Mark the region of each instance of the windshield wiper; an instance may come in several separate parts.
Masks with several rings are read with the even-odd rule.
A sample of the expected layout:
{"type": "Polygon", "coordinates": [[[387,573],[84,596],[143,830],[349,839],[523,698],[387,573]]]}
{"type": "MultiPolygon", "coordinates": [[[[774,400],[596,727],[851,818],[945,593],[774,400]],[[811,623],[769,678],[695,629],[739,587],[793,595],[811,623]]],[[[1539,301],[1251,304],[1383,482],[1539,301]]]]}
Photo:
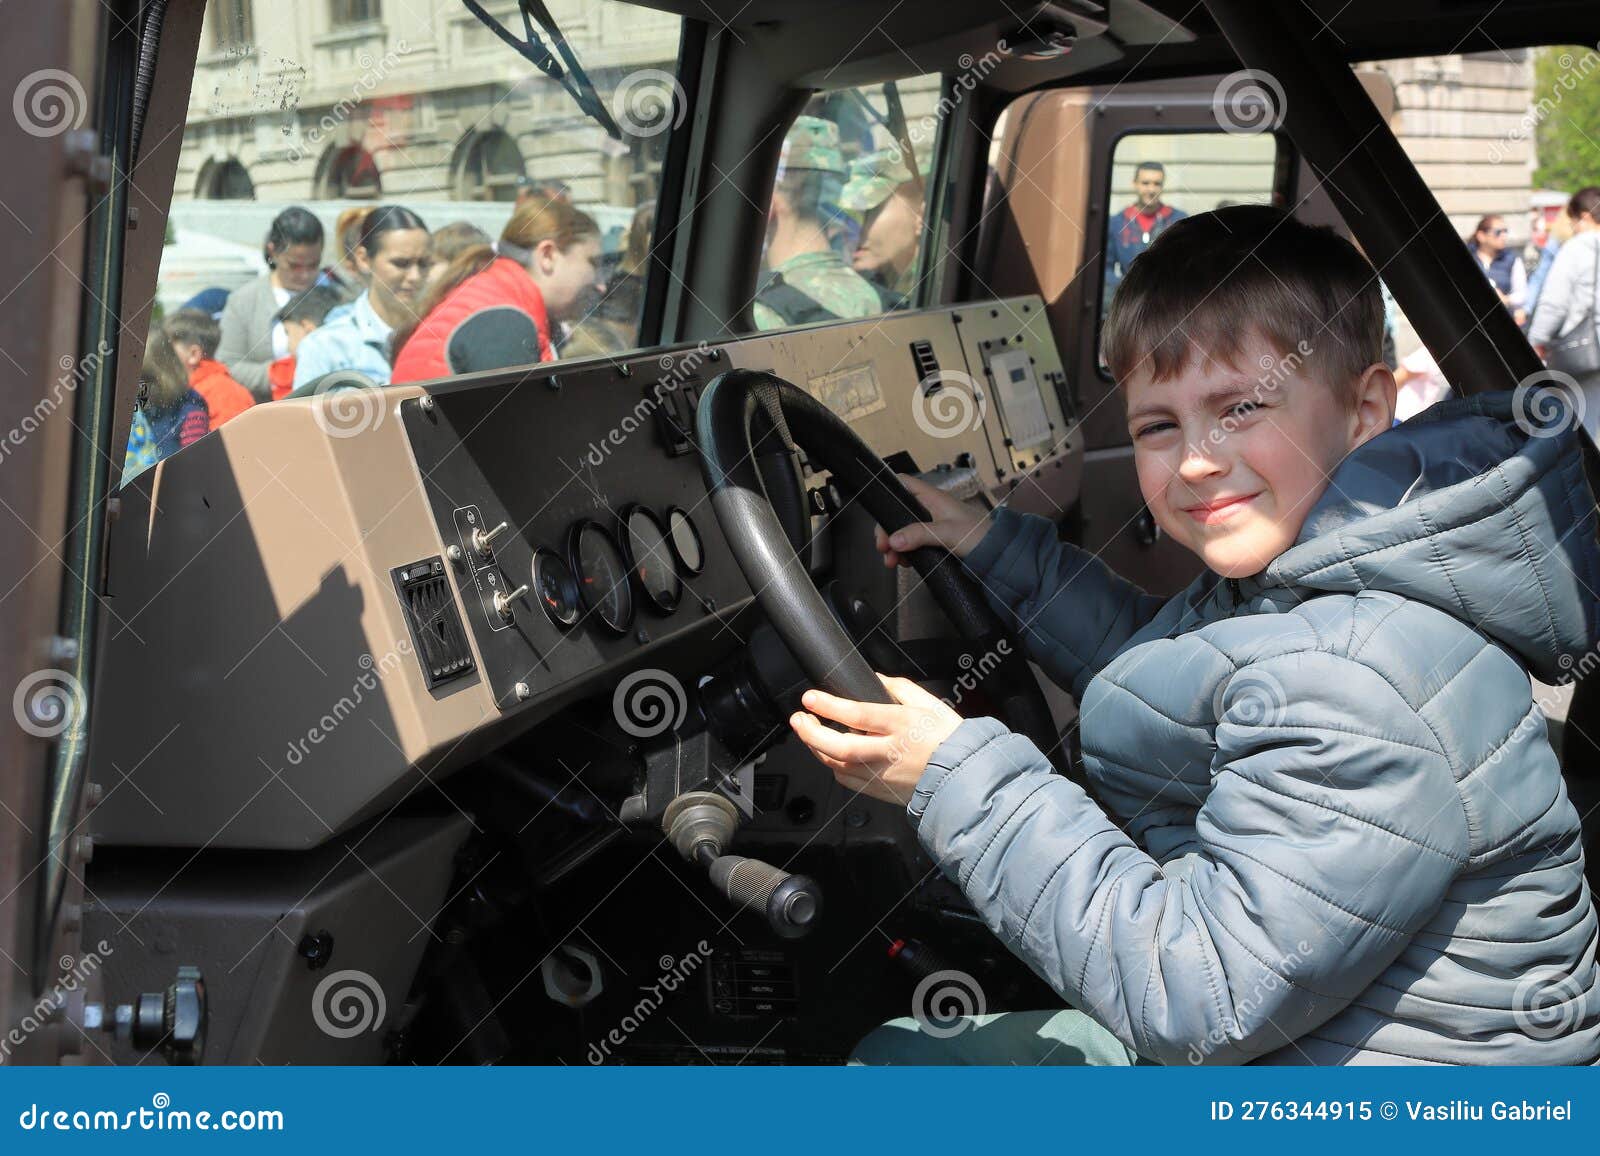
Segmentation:
{"type": "Polygon", "coordinates": [[[612,139],[622,141],[622,132],[542,0],[518,0],[526,36],[520,38],[504,26],[475,0],[461,0],[468,11],[487,28],[547,76],[559,82],[582,111],[594,119],[612,139]],[[557,60],[540,36],[541,28],[549,38],[562,59],[557,60]]]}
{"type": "Polygon", "coordinates": [[[870,118],[888,131],[894,138],[909,172],[919,201],[925,200],[925,188],[896,82],[888,81],[883,84],[881,89],[888,113],[887,118],[878,112],[859,89],[848,90],[870,118]]]}

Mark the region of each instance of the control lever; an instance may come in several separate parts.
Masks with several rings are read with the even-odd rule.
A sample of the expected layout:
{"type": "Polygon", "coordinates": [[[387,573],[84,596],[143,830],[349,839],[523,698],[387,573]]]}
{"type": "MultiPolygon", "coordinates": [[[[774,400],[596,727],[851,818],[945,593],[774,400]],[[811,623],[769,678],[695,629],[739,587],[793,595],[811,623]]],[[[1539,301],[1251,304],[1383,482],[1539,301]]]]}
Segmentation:
{"type": "Polygon", "coordinates": [[[209,1009],[203,976],[199,968],[187,965],[178,967],[175,981],[163,991],[141,994],[135,1003],[121,1005],[111,1009],[98,1004],[85,1007],[84,1029],[110,1031],[120,1041],[142,1051],[157,1050],[173,1065],[193,1065],[203,1061],[209,1020],[209,1009]]]}
{"type": "Polygon", "coordinates": [[[821,913],[822,897],[818,884],[807,876],[790,873],[759,860],[723,851],[739,822],[739,812],[728,799],[711,791],[697,791],[679,795],[667,806],[662,825],[678,852],[687,860],[707,869],[711,882],[736,906],[764,915],[773,931],[783,938],[798,938],[809,934],[821,913]]]}

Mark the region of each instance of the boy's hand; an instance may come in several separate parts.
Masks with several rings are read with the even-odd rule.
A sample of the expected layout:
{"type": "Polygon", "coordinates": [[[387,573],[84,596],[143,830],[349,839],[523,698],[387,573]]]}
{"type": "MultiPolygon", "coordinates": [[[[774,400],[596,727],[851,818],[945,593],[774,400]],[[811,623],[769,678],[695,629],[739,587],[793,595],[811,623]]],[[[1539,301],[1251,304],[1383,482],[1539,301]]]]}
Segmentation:
{"type": "Polygon", "coordinates": [[[883,801],[906,805],[932,754],[964,720],[947,704],[908,679],[878,675],[899,705],[867,703],[840,698],[816,689],[806,691],[801,702],[811,713],[797,712],[790,717],[792,730],[820,761],[832,769],[839,784],[883,801]],[[861,733],[845,734],[824,726],[816,716],[833,720],[861,733]]]}
{"type": "Polygon", "coordinates": [[[980,507],[963,502],[912,476],[899,475],[902,482],[930,513],[932,522],[909,524],[890,536],[880,527],[875,528],[875,541],[878,549],[883,552],[885,565],[892,568],[905,562],[904,553],[929,545],[940,545],[958,557],[964,557],[976,547],[989,528],[990,520],[988,513],[980,507]]]}

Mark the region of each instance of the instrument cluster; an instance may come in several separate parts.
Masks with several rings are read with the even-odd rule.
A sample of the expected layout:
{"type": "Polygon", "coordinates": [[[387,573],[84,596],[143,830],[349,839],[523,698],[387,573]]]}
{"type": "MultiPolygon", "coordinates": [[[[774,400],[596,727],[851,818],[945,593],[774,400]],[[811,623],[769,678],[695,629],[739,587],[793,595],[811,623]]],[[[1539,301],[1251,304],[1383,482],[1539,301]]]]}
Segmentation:
{"type": "Polygon", "coordinates": [[[700,575],[704,566],[704,547],[691,513],[679,506],[669,506],[659,515],[646,504],[633,504],[623,509],[611,527],[593,518],[580,519],[570,529],[561,549],[541,545],[534,550],[529,586],[535,600],[553,625],[565,631],[587,620],[620,637],[629,631],[640,607],[659,617],[671,616],[684,600],[686,579],[700,575]]]}

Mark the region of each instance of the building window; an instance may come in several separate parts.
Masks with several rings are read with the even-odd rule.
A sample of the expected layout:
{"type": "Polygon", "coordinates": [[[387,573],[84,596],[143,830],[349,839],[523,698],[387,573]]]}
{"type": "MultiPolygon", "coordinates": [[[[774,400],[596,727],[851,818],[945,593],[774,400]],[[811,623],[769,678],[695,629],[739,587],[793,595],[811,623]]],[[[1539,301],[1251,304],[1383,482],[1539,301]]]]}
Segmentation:
{"type": "Polygon", "coordinates": [[[319,199],[378,200],[382,194],[381,178],[374,157],[358,144],[341,147],[332,147],[324,154],[315,183],[314,195],[319,199]]]}
{"type": "Polygon", "coordinates": [[[252,0],[208,0],[205,15],[205,24],[209,31],[209,43],[213,51],[220,52],[231,47],[248,46],[254,44],[252,0]]]}
{"type": "Polygon", "coordinates": [[[244,166],[235,158],[227,158],[221,161],[209,160],[202,168],[197,181],[196,196],[201,199],[222,200],[255,200],[255,192],[253,182],[244,166]]]}
{"type": "Polygon", "coordinates": [[[513,138],[503,130],[495,129],[474,135],[466,144],[455,172],[455,194],[457,199],[475,201],[512,202],[516,200],[518,180],[526,174],[524,159],[513,138]]]}
{"type": "Polygon", "coordinates": [[[337,28],[352,25],[375,22],[381,19],[381,0],[330,0],[330,20],[332,27],[337,28]]]}

